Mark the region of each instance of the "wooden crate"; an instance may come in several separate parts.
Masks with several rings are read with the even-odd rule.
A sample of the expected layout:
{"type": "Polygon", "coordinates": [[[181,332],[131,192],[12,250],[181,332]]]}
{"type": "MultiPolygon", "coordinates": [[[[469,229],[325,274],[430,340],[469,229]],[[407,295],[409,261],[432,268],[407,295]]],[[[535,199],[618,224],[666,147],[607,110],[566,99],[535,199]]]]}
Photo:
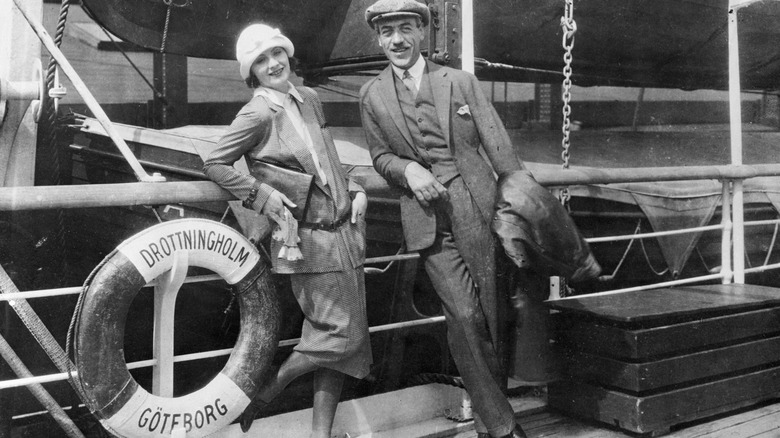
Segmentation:
{"type": "Polygon", "coordinates": [[[564,364],[564,379],[549,386],[549,406],[572,414],[605,422],[632,432],[656,436],[664,434],[674,425],[748,406],[780,395],[780,289],[749,285],[710,285],[672,288],[602,296],[574,298],[549,303],[555,311],[555,334],[564,364]]]}

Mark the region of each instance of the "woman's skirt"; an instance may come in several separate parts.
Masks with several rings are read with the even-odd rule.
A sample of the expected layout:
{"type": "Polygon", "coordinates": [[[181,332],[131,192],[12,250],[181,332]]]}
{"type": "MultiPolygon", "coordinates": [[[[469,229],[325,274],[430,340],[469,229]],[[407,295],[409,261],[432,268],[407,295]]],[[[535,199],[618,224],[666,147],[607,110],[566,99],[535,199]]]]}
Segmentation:
{"type": "Polygon", "coordinates": [[[365,288],[363,266],[342,271],[319,273],[291,274],[290,278],[293,292],[305,316],[300,343],[294,348],[317,365],[338,371],[356,378],[363,378],[368,374],[372,359],[367,317],[365,288]]]}

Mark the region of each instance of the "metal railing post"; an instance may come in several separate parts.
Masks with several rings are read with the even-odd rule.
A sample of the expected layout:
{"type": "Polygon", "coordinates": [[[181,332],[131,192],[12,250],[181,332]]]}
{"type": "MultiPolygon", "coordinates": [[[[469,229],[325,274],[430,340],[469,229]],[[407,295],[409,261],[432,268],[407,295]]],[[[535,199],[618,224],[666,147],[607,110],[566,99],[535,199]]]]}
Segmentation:
{"type": "Polygon", "coordinates": [[[745,253],[744,192],[743,188],[744,180],[733,180],[732,209],[733,235],[733,282],[739,284],[745,284],[745,253]]]}
{"type": "Polygon", "coordinates": [[[153,353],[156,363],[153,367],[153,377],[152,390],[153,394],[163,397],[173,397],[174,347],[174,323],[175,303],[180,288],[186,279],[188,268],[188,256],[186,252],[178,251],[173,254],[173,264],[170,270],[159,277],[154,289],[154,318],[153,353]]]}
{"type": "Polygon", "coordinates": [[[730,284],[733,280],[733,272],[731,258],[731,245],[733,224],[731,216],[731,193],[730,188],[731,182],[728,180],[722,180],[722,193],[721,210],[722,216],[721,223],[722,227],[721,254],[721,274],[723,275],[722,284],[730,284]]]}
{"type": "MultiPolygon", "coordinates": [[[[731,0],[729,4],[728,17],[728,42],[729,88],[731,151],[731,165],[742,165],[742,129],[741,106],[741,90],[739,56],[738,27],[738,10],[756,2],[756,0],[731,0]]],[[[744,215],[743,179],[733,181],[733,254],[734,282],[738,284],[744,284],[745,280],[744,215]]]]}
{"type": "Polygon", "coordinates": [[[461,66],[462,70],[466,71],[473,74],[475,72],[474,43],[474,0],[461,0],[462,23],[461,66]]]}

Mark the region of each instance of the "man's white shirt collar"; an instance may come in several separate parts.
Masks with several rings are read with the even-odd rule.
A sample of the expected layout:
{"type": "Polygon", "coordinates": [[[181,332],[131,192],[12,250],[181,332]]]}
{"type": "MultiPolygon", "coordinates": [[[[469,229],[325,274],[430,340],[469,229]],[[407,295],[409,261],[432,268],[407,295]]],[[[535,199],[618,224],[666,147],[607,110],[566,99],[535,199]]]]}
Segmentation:
{"type": "MultiPolygon", "coordinates": [[[[419,90],[423,72],[424,72],[425,66],[426,65],[425,60],[421,54],[415,63],[408,70],[413,79],[418,90],[419,90]]],[[[405,70],[397,67],[391,64],[393,70],[396,75],[399,79],[403,79],[403,74],[405,70]]]]}

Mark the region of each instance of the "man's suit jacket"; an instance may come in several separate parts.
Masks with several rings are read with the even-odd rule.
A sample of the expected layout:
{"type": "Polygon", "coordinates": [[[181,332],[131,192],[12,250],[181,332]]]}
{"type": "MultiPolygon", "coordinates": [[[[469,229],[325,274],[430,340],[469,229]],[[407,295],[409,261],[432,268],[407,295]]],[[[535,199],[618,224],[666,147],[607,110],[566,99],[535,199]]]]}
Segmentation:
{"type": "MultiPolygon", "coordinates": [[[[314,176],[315,184],[311,194],[305,222],[315,222],[319,219],[334,221],[351,213],[351,199],[348,192],[364,191],[361,187],[349,179],[342,167],[330,132],[326,127],[319,98],[313,90],[305,87],[297,87],[304,102],[300,109],[327,178],[327,186],[320,178],[311,154],[282,107],[261,96],[256,96],[241,109],[223,137],[204,163],[204,173],[239,199],[245,199],[253,185],[259,188],[254,207],[259,212],[274,188],[235,168],[233,164],[244,156],[250,167],[252,160],[264,159],[292,168],[298,168],[314,176]],[[335,191],[341,191],[337,197],[335,191]]],[[[342,266],[342,260],[353,268],[362,266],[365,256],[365,224],[362,218],[355,224],[347,223],[334,232],[299,228],[300,246],[304,259],[299,261],[288,261],[275,258],[282,243],[272,241],[272,261],[276,273],[303,273],[340,271],[349,266],[342,266]],[[347,254],[340,254],[345,244],[339,244],[338,238],[346,244],[347,254]]]]}
{"type": "MultiPolygon", "coordinates": [[[[427,69],[439,122],[448,145],[456,161],[457,168],[478,206],[486,224],[490,225],[494,209],[496,186],[493,168],[498,175],[511,171],[525,169],[517,155],[502,123],[495,110],[486,97],[474,75],[426,61],[427,69]],[[490,164],[481,156],[480,147],[488,157],[490,164]]],[[[421,206],[407,186],[404,174],[405,167],[412,161],[424,163],[415,150],[411,134],[405,122],[395,90],[392,67],[388,66],[382,73],[364,85],[361,91],[360,105],[363,125],[375,169],[390,183],[406,189],[401,197],[401,209],[404,232],[408,250],[412,251],[426,248],[432,244],[435,236],[435,222],[432,209],[421,206]]]]}

